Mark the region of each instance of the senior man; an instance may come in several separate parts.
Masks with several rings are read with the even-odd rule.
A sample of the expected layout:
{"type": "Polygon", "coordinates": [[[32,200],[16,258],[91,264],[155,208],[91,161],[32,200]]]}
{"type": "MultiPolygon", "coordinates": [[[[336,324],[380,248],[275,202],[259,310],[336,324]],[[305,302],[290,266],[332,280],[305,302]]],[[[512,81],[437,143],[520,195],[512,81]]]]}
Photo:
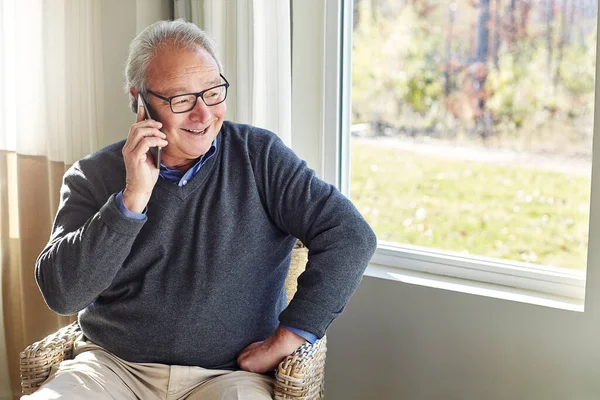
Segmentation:
{"type": "Polygon", "coordinates": [[[322,337],[333,320],[341,313],[357,286],[377,243],[373,232],[349,200],[319,178],[275,134],[260,128],[225,121],[228,84],[212,40],[195,25],[180,20],[158,22],[145,29],[132,41],[126,68],[126,83],[132,109],[137,112],[137,120],[131,127],[127,139],[106,147],[74,164],[65,174],[60,203],[50,239],[36,262],[36,280],[49,307],[60,314],[77,314],[83,334],[75,343],[75,358],[54,368],[48,381],[29,399],[67,398],[216,399],[271,399],[274,379],[268,374],[281,360],[305,342],[322,337]],[[299,277],[297,294],[286,308],[284,282],[296,237],[310,249],[306,271],[299,277]],[[153,147],[162,147],[162,163],[158,169],[149,151],[153,147]],[[146,101],[148,111],[137,102],[138,94],[146,101]]]}

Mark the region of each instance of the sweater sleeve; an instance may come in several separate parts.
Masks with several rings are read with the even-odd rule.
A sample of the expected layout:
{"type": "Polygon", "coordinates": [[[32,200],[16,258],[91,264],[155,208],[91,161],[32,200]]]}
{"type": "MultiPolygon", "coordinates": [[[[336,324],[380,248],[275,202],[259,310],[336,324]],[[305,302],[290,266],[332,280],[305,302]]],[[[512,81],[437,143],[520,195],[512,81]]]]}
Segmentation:
{"type": "Polygon", "coordinates": [[[268,211],[275,224],[282,230],[300,239],[309,250],[308,265],[298,279],[297,292],[286,309],[280,315],[279,320],[283,324],[310,332],[322,337],[333,320],[341,313],[359,284],[365,269],[377,246],[375,234],[354,205],[333,186],[323,181],[278,138],[271,138],[262,150],[261,162],[265,163],[257,168],[257,181],[265,185],[262,189],[268,211]]]}
{"type": "Polygon", "coordinates": [[[83,309],[96,299],[111,283],[127,257],[135,239],[145,222],[128,218],[121,213],[114,200],[114,194],[109,197],[104,204],[98,204],[98,198],[103,198],[82,170],[76,164],[65,173],[61,190],[61,199],[49,242],[38,257],[35,267],[35,275],[37,283],[47,304],[54,311],[62,315],[73,314],[83,309]]]}

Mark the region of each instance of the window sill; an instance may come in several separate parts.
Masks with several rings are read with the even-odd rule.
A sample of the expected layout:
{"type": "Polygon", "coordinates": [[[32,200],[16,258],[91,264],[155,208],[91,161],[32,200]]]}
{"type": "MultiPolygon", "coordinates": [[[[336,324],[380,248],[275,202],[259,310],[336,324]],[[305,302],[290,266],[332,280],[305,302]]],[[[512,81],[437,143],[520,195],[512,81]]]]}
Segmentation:
{"type": "Polygon", "coordinates": [[[381,279],[397,281],[409,284],[463,293],[500,299],[571,311],[584,312],[584,300],[558,296],[545,293],[482,282],[433,274],[425,272],[410,270],[370,263],[364,275],[381,279]]]}

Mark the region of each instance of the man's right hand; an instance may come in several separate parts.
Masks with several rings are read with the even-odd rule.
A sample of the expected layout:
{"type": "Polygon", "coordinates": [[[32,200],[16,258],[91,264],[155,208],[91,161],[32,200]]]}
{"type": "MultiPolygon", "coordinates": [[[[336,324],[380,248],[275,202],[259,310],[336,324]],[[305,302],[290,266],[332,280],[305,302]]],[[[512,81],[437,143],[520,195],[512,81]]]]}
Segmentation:
{"type": "Polygon", "coordinates": [[[155,165],[149,151],[150,147],[158,146],[163,147],[167,146],[166,135],[158,129],[162,128],[162,123],[149,119],[145,121],[145,116],[146,110],[142,105],[138,105],[138,110],[136,122],[131,126],[127,140],[123,148],[122,153],[124,157],[126,170],[126,185],[123,195],[124,204],[128,210],[133,212],[142,213],[148,202],[159,175],[159,170],[155,165]]]}

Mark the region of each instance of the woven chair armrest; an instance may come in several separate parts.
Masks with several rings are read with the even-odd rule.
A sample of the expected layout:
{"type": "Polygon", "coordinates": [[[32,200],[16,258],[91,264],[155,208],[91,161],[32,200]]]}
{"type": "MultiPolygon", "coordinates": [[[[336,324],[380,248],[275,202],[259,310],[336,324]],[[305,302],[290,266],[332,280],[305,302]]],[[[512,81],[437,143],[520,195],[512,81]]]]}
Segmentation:
{"type": "Polygon", "coordinates": [[[282,361],[275,372],[275,377],[274,400],[315,400],[323,398],[324,386],[324,372],[326,353],[326,335],[321,339],[317,340],[314,344],[306,343],[282,361]]]}
{"type": "Polygon", "coordinates": [[[73,344],[76,338],[81,333],[78,323],[74,322],[49,335],[43,339],[30,345],[20,353],[20,369],[22,394],[24,395],[32,393],[39,388],[44,381],[48,378],[52,366],[66,359],[71,359],[73,354],[73,344]]]}

